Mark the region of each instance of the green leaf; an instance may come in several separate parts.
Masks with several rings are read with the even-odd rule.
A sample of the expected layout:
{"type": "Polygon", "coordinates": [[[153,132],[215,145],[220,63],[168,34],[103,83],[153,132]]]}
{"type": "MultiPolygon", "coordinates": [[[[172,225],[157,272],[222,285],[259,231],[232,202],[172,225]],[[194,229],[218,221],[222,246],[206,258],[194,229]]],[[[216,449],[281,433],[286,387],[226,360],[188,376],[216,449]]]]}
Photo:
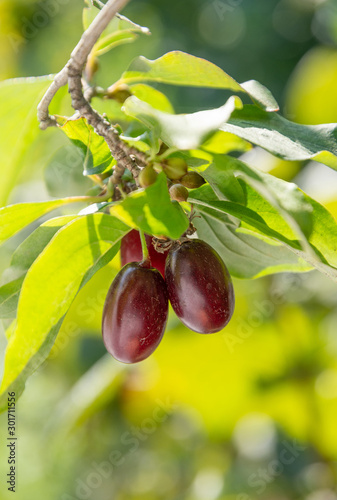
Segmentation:
{"type": "Polygon", "coordinates": [[[260,214],[268,225],[281,233],[288,239],[301,239],[305,235],[310,234],[312,227],[311,213],[313,208],[305,199],[304,195],[295,184],[284,181],[273,176],[259,171],[232,157],[215,155],[213,165],[202,174],[209,181],[221,199],[227,199],[243,203],[242,192],[244,193],[245,205],[260,214]],[[236,193],[230,192],[234,185],[236,189],[236,193]],[[237,188],[237,183],[241,185],[241,190],[237,188]],[[227,182],[221,179],[225,178],[227,182]]]}
{"type": "Polygon", "coordinates": [[[149,234],[160,236],[165,236],[174,239],[178,238],[188,229],[189,221],[178,202],[171,201],[168,190],[166,177],[164,173],[161,173],[154,184],[144,190],[139,191],[131,194],[121,203],[113,206],[110,210],[111,214],[119,218],[129,226],[134,228],[138,228],[149,234]]]}
{"type": "Polygon", "coordinates": [[[265,149],[275,155],[286,160],[306,160],[310,159],[315,160],[337,170],[337,124],[330,124],[310,126],[308,125],[300,125],[289,121],[276,113],[268,113],[253,105],[244,105],[242,109],[234,111],[229,120],[220,127],[223,131],[232,133],[248,141],[265,149]]]}
{"type": "Polygon", "coordinates": [[[221,213],[231,215],[245,223],[248,228],[262,235],[273,239],[279,242],[283,242],[289,246],[300,250],[300,246],[298,242],[289,240],[281,233],[270,227],[258,213],[251,209],[237,203],[226,201],[213,200],[207,201],[200,199],[196,189],[194,190],[188,199],[189,202],[212,209],[221,213]]]}
{"type": "Polygon", "coordinates": [[[214,216],[214,212],[235,217],[236,224],[240,221],[240,232],[248,230],[261,237],[266,237],[278,244],[282,243],[299,258],[337,282],[337,258],[336,254],[337,226],[336,222],[327,210],[302,192],[295,185],[257,171],[237,160],[224,157],[222,163],[218,161],[203,172],[203,176],[212,184],[214,192],[208,184],[190,192],[189,201],[198,206],[198,210],[204,214],[214,216]],[[242,189],[241,193],[237,181],[242,189]]]}
{"type": "Polygon", "coordinates": [[[132,120],[122,111],[122,104],[113,99],[103,99],[99,97],[94,97],[91,103],[94,109],[101,114],[105,113],[108,117],[111,123],[126,124],[132,120]]]}
{"type": "Polygon", "coordinates": [[[252,145],[248,142],[233,134],[227,133],[219,130],[214,134],[202,144],[201,148],[206,151],[211,153],[220,154],[226,154],[233,151],[245,152],[251,149],[252,145]]]}
{"type": "Polygon", "coordinates": [[[162,112],[153,108],[148,104],[133,96],[125,100],[124,109],[125,113],[139,120],[151,129],[156,131],[164,143],[171,147],[175,147],[180,150],[195,149],[200,146],[210,133],[218,129],[224,122],[228,120],[235,109],[242,106],[241,100],[237,97],[233,96],[228,100],[226,104],[217,109],[197,112],[192,114],[176,115],[162,112]]]}
{"type": "Polygon", "coordinates": [[[0,289],[0,318],[7,319],[16,317],[17,305],[22,284],[25,276],[28,270],[36,259],[59,229],[70,222],[74,220],[77,216],[62,216],[50,220],[41,225],[22,242],[13,254],[10,267],[5,270],[2,279],[5,284],[0,289]]]}
{"type": "Polygon", "coordinates": [[[0,83],[0,99],[1,103],[0,114],[0,141],[1,163],[0,206],[4,205],[22,170],[24,165],[23,159],[29,148],[41,132],[39,129],[36,114],[36,109],[39,102],[52,81],[52,76],[47,77],[33,78],[24,78],[9,80],[0,83]]]}
{"type": "Polygon", "coordinates": [[[199,237],[210,244],[221,256],[232,275],[238,278],[245,279],[249,279],[256,278],[270,274],[282,272],[302,272],[311,270],[312,266],[296,255],[284,245],[277,244],[271,239],[264,237],[250,231],[240,229],[239,224],[223,213],[202,207],[198,207],[196,214],[200,217],[196,217],[193,222],[197,229],[199,237]]]}
{"type": "Polygon", "coordinates": [[[241,85],[220,68],[208,61],[180,51],[172,51],[155,60],[149,60],[142,56],[139,57],[133,61],[128,69],[123,75],[119,83],[130,83],[148,81],[152,81],[174,85],[212,88],[227,89],[237,92],[243,92],[247,94],[264,109],[268,111],[275,111],[279,109],[277,103],[269,90],[258,82],[254,81],[245,82],[241,85]]]}
{"type": "Polygon", "coordinates": [[[19,294],[22,284],[24,277],[12,281],[0,287],[0,319],[11,319],[16,317],[16,313],[17,305],[19,294]]]}
{"type": "Polygon", "coordinates": [[[0,390],[1,409],[6,406],[6,393],[10,390],[22,390],[25,381],[31,372],[44,361],[54,342],[58,330],[65,315],[85,278],[91,270],[113,246],[115,254],[118,250],[121,238],[131,229],[115,218],[105,214],[98,213],[78,218],[59,230],[28,271],[22,287],[19,302],[17,320],[15,330],[8,343],[6,351],[4,374],[0,390]]]}
{"type": "Polygon", "coordinates": [[[103,173],[111,168],[116,163],[112,156],[109,148],[104,138],[95,133],[93,127],[89,125],[85,119],[81,118],[77,120],[68,120],[63,117],[58,117],[58,122],[62,131],[66,134],[73,144],[79,148],[83,154],[84,168],[83,175],[91,175],[103,173]]]}
{"type": "Polygon", "coordinates": [[[56,151],[49,160],[44,170],[44,178],[49,194],[54,197],[59,197],[79,195],[88,191],[92,186],[92,181],[83,175],[83,159],[82,154],[77,148],[70,144],[62,147],[56,151]]]}
{"type": "Polygon", "coordinates": [[[23,203],[11,205],[0,209],[0,244],[8,239],[40,217],[55,209],[70,203],[83,201],[83,197],[74,197],[68,198],[44,202],[30,203],[23,203]]]}
{"type": "Polygon", "coordinates": [[[132,94],[140,100],[145,102],[154,108],[160,111],[168,113],[174,113],[173,107],[166,95],[154,88],[148,85],[144,84],[135,84],[130,87],[132,94]]]}

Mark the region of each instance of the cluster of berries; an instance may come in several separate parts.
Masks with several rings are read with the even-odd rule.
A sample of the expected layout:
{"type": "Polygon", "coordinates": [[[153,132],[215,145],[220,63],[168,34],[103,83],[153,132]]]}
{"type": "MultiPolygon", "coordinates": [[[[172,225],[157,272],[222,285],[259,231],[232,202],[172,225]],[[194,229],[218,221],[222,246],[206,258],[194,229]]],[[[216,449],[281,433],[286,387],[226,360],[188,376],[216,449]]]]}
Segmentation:
{"type": "Polygon", "coordinates": [[[165,173],[169,183],[170,198],[179,202],[187,201],[188,196],[188,189],[194,189],[199,187],[205,183],[203,177],[197,172],[188,170],[188,166],[185,160],[179,157],[172,157],[162,161],[160,164],[150,164],[142,170],[139,176],[139,180],[140,186],[145,188],[153,184],[156,180],[159,171],[163,171],[165,173]]]}
{"type": "Polygon", "coordinates": [[[149,259],[142,261],[142,248],[139,231],[133,230],[122,239],[121,250],[122,268],[113,281],[106,298],[102,323],[103,341],[109,353],[118,360],[125,363],[135,363],[145,359],[157,348],[163,336],[167,322],[169,301],[182,323],[192,330],[201,333],[213,333],[221,330],[228,323],[232,316],[235,302],[233,286],[229,272],[217,252],[206,243],[198,239],[185,239],[173,243],[169,251],[162,253],[158,252],[153,245],[151,236],[146,235],[146,241],[149,252],[149,259]]]}

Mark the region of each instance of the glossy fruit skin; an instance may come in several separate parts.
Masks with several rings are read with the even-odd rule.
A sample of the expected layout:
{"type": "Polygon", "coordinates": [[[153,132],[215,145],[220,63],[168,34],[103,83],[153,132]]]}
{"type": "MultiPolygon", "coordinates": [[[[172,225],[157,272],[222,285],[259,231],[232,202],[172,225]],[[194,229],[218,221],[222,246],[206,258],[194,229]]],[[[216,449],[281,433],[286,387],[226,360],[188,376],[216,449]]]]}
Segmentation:
{"type": "Polygon", "coordinates": [[[166,262],[165,277],[170,301],[175,312],[184,325],[193,330],[200,333],[215,333],[225,327],[232,317],[235,303],[234,291],[230,275],[224,263],[215,250],[206,243],[197,239],[193,239],[174,245],[170,251],[166,262]]]}
{"type": "Polygon", "coordinates": [[[168,314],[168,296],[165,282],[160,273],[153,268],[145,267],[140,263],[132,262],[123,267],[114,280],[107,295],[103,311],[102,330],[104,344],[108,352],[117,360],[124,363],[136,363],[145,359],[156,349],[160,342],[165,330],[168,314]]]}
{"type": "MultiPolygon", "coordinates": [[[[143,256],[141,242],[139,232],[136,230],[132,230],[125,236],[124,236],[121,242],[121,267],[131,262],[139,262],[143,260],[143,256]]],[[[149,251],[149,255],[150,261],[153,267],[157,269],[161,273],[164,278],[165,275],[165,263],[168,252],[162,253],[157,252],[152,244],[152,237],[149,235],[145,235],[146,239],[147,246],[149,251]]]]}

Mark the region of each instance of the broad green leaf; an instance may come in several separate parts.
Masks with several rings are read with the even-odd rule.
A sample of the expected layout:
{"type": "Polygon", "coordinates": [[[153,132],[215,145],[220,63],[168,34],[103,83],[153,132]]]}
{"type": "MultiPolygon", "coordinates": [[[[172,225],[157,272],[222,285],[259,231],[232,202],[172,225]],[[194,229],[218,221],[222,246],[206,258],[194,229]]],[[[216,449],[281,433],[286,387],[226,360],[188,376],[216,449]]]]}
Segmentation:
{"type": "Polygon", "coordinates": [[[111,123],[116,124],[116,123],[121,124],[128,124],[132,119],[126,115],[122,110],[122,104],[113,99],[103,99],[98,97],[94,97],[91,103],[94,109],[101,114],[105,113],[108,117],[111,123]]]}
{"type": "Polygon", "coordinates": [[[288,239],[300,239],[311,233],[312,225],[311,215],[312,208],[296,185],[276,178],[271,175],[259,171],[232,157],[214,155],[214,162],[211,168],[202,173],[213,187],[221,199],[228,199],[242,203],[242,196],[238,188],[235,194],[231,192],[231,188],[239,183],[244,194],[245,200],[245,205],[260,214],[269,226],[280,232],[288,239]]]}
{"type": "Polygon", "coordinates": [[[216,131],[223,123],[229,119],[234,110],[238,107],[242,107],[242,101],[237,97],[231,97],[226,104],[217,109],[202,111],[191,114],[186,114],[176,115],[168,113],[164,113],[155,109],[148,104],[133,96],[125,100],[124,109],[125,113],[139,120],[151,129],[155,130],[164,143],[171,147],[175,147],[180,150],[195,149],[201,145],[210,133],[216,131]]]}
{"type": "Polygon", "coordinates": [[[161,173],[154,184],[143,190],[131,194],[121,203],[113,206],[110,210],[111,214],[116,216],[124,222],[130,227],[142,229],[144,232],[158,236],[165,236],[174,239],[179,238],[188,228],[189,222],[180,205],[176,201],[171,201],[168,190],[166,177],[164,173],[161,173]]]}
{"type": "Polygon", "coordinates": [[[232,133],[248,141],[265,149],[271,153],[286,160],[306,160],[311,159],[325,164],[337,171],[337,124],[330,124],[310,126],[297,124],[287,120],[278,114],[266,112],[253,105],[244,105],[242,109],[235,110],[229,120],[220,127],[223,131],[232,133]]]}
{"type": "Polygon", "coordinates": [[[306,200],[313,207],[312,218],[313,226],[309,241],[316,250],[317,253],[321,255],[322,261],[327,263],[337,269],[337,222],[327,209],[307,195],[304,194],[306,200]]]}
{"type": "Polygon", "coordinates": [[[290,240],[281,233],[270,227],[262,217],[258,213],[251,209],[237,203],[226,201],[213,200],[211,201],[206,201],[200,197],[197,190],[193,190],[190,194],[188,201],[194,204],[198,205],[198,209],[200,210],[200,206],[204,206],[224,214],[230,215],[245,223],[248,228],[264,236],[272,238],[276,241],[282,242],[293,248],[300,250],[300,246],[299,242],[290,240]]]}
{"type": "Polygon", "coordinates": [[[5,283],[16,279],[25,274],[38,256],[47,245],[58,230],[78,217],[77,215],[71,215],[67,216],[62,216],[53,218],[42,224],[31,233],[18,247],[12,255],[10,266],[3,272],[2,281],[5,283]]]}
{"type": "Polygon", "coordinates": [[[214,163],[207,169],[201,173],[212,186],[219,198],[241,203],[258,213],[270,227],[280,232],[290,241],[299,238],[302,242],[302,248],[307,255],[306,259],[313,264],[316,259],[333,267],[337,267],[336,247],[337,235],[337,224],[331,214],[322,206],[299,189],[295,184],[286,182],[271,175],[257,170],[234,158],[223,156],[214,156],[214,163]],[[238,187],[238,181],[242,189],[241,193],[238,187]],[[242,196],[242,191],[244,195],[244,202],[242,196]]]}
{"type": "Polygon", "coordinates": [[[247,230],[243,232],[239,227],[238,223],[231,219],[225,214],[200,206],[196,213],[198,216],[193,221],[198,233],[198,237],[206,241],[217,251],[224,261],[231,274],[237,278],[248,279],[256,278],[270,274],[282,272],[299,272],[308,271],[313,268],[302,259],[298,257],[284,245],[277,244],[271,239],[256,234],[247,230]]]}
{"type": "Polygon", "coordinates": [[[203,143],[201,147],[204,150],[211,153],[220,154],[226,154],[233,151],[245,152],[251,149],[252,145],[248,142],[233,134],[227,133],[219,130],[203,143]]]}
{"type": "Polygon", "coordinates": [[[4,284],[0,289],[0,318],[15,318],[16,314],[18,301],[21,288],[24,278],[28,270],[36,259],[59,229],[70,222],[74,220],[77,216],[62,216],[50,220],[41,225],[22,242],[13,254],[10,267],[6,269],[2,278],[4,284]]]}
{"type": "Polygon", "coordinates": [[[8,343],[6,351],[4,374],[0,390],[1,408],[5,406],[6,394],[8,390],[21,390],[27,377],[46,357],[52,346],[63,318],[76,295],[85,277],[113,246],[115,254],[118,250],[121,238],[129,231],[129,227],[115,218],[105,214],[96,214],[80,217],[59,230],[28,271],[22,287],[19,302],[17,320],[15,330],[8,343]]]}
{"type": "Polygon", "coordinates": [[[220,201],[208,185],[190,192],[189,201],[195,204],[200,212],[213,215],[214,220],[214,212],[218,212],[221,216],[228,215],[235,217],[234,223],[241,220],[240,231],[248,229],[249,231],[268,238],[278,244],[283,243],[286,247],[294,252],[301,260],[305,260],[310,266],[314,267],[335,281],[337,281],[337,260],[336,256],[337,224],[327,210],[305,194],[305,202],[312,207],[312,230],[304,242],[288,238],[289,234],[283,223],[277,224],[278,218],[283,216],[272,210],[268,215],[262,210],[258,212],[261,207],[261,201],[258,196],[255,205],[253,197],[249,201],[250,207],[227,201],[220,201]]]}
{"type": "Polygon", "coordinates": [[[48,192],[53,197],[59,198],[69,196],[80,195],[87,192],[92,186],[92,180],[83,175],[83,156],[81,151],[71,144],[67,144],[56,151],[56,153],[52,155],[45,167],[44,172],[44,178],[48,192]]]}
{"type": "Polygon", "coordinates": [[[38,125],[36,108],[43,95],[52,82],[52,76],[47,77],[33,78],[24,78],[9,80],[0,83],[0,159],[1,180],[0,187],[0,206],[4,205],[22,170],[24,164],[23,159],[28,149],[41,132],[38,125]]]}
{"type": "Polygon", "coordinates": [[[227,89],[237,92],[242,92],[246,93],[258,104],[268,111],[275,111],[279,109],[277,103],[269,90],[258,82],[254,81],[245,82],[241,85],[220,68],[207,60],[179,51],[172,51],[155,60],[149,60],[142,56],[139,57],[133,61],[127,71],[122,75],[121,79],[118,83],[131,83],[147,81],[152,81],[174,85],[212,88],[227,89]]]}
{"type": "Polygon", "coordinates": [[[148,85],[144,84],[135,84],[130,87],[132,94],[140,100],[145,102],[154,108],[160,111],[168,113],[174,113],[173,107],[166,95],[154,88],[148,85]]]}
{"type": "Polygon", "coordinates": [[[5,284],[0,287],[0,319],[11,319],[16,317],[16,312],[19,293],[21,288],[24,277],[22,277],[5,284]]]}
{"type": "Polygon", "coordinates": [[[95,133],[93,127],[89,125],[85,119],[81,118],[77,120],[68,120],[62,117],[58,117],[58,122],[60,125],[60,129],[65,133],[75,146],[79,147],[83,154],[84,170],[83,175],[90,175],[99,174],[108,170],[116,163],[112,156],[109,148],[104,138],[95,133]]]}
{"type": "Polygon", "coordinates": [[[0,209],[0,244],[14,235],[28,225],[40,217],[55,209],[70,203],[83,201],[83,197],[73,197],[71,198],[67,198],[45,202],[29,203],[23,203],[11,205],[0,209]]]}

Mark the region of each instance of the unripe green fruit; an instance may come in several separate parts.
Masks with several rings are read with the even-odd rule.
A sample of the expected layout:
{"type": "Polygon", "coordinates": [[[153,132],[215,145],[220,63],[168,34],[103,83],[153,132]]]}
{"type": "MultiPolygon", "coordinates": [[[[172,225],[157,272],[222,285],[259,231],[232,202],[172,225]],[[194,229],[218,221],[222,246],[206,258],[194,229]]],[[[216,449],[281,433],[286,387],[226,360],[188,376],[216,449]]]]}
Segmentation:
{"type": "Polygon", "coordinates": [[[206,183],[205,182],[205,181],[201,175],[196,172],[192,171],[190,172],[189,172],[181,178],[181,184],[186,187],[190,189],[194,189],[199,187],[206,183]]]}
{"type": "Polygon", "coordinates": [[[176,157],[174,158],[168,158],[163,166],[164,171],[168,178],[172,180],[178,180],[186,174],[188,169],[187,163],[181,158],[176,157]]]}
{"type": "Polygon", "coordinates": [[[183,185],[179,184],[176,184],[172,185],[169,191],[171,199],[176,201],[181,202],[187,201],[187,199],[189,195],[188,190],[183,185]]]}
{"type": "Polygon", "coordinates": [[[156,180],[158,175],[156,171],[154,170],[152,166],[148,166],[143,169],[139,175],[139,182],[140,186],[145,188],[155,183],[156,180]]]}

